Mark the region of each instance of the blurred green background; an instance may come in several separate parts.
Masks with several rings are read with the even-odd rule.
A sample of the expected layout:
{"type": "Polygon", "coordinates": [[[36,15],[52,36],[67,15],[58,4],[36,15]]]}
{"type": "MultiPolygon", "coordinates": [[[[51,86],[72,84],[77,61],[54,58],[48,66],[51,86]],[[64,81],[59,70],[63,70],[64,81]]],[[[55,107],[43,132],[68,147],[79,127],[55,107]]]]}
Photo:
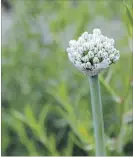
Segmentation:
{"type": "Polygon", "coordinates": [[[94,135],[92,123],[92,119],[88,79],[75,68],[73,66],[68,59],[66,51],[69,40],[76,39],[85,31],[92,33],[93,28],[100,28],[104,35],[115,39],[116,43],[115,46],[120,52],[121,56],[119,62],[100,74],[100,80],[103,106],[107,154],[110,155],[133,155],[133,116],[132,103],[133,81],[132,68],[133,36],[132,32],[133,22],[133,1],[131,0],[65,0],[13,0],[9,1],[3,0],[2,4],[2,155],[35,156],[82,156],[95,155],[95,148],[94,135]]]}

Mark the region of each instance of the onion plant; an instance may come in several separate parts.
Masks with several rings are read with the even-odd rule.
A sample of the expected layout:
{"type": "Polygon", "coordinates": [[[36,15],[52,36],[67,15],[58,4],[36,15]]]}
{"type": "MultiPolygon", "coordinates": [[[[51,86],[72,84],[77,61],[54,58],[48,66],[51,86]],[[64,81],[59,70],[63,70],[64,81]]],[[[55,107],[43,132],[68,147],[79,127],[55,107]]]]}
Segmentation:
{"type": "Polygon", "coordinates": [[[93,123],[96,147],[96,155],[99,156],[106,156],[105,143],[104,127],[103,116],[100,87],[98,76],[101,71],[106,68],[108,68],[119,59],[120,55],[118,50],[114,47],[114,39],[111,39],[103,35],[100,29],[93,29],[93,33],[89,34],[88,32],[84,32],[78,39],[79,40],[70,40],[69,43],[69,47],[67,48],[68,56],[70,60],[73,64],[76,67],[87,76],[89,77],[90,89],[91,97],[92,111],[93,119],[93,123]]]}

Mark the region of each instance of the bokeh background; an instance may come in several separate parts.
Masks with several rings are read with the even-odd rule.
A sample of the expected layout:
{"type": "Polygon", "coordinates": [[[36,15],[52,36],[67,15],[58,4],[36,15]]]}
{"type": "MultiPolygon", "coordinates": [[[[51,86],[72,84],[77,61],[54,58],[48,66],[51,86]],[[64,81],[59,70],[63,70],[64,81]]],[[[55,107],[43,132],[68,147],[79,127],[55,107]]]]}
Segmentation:
{"type": "Polygon", "coordinates": [[[93,28],[100,28],[104,35],[115,39],[115,46],[120,52],[121,56],[119,62],[100,74],[100,80],[103,106],[104,119],[106,138],[107,155],[133,155],[133,99],[132,95],[133,85],[132,64],[133,54],[133,36],[132,32],[133,24],[133,0],[40,0],[2,0],[2,155],[7,155],[12,156],[19,155],[55,156],[82,156],[95,155],[95,148],[94,135],[92,123],[92,119],[88,79],[82,74],[69,62],[66,51],[67,46],[70,39],[76,39],[85,31],[92,33],[93,28]]]}

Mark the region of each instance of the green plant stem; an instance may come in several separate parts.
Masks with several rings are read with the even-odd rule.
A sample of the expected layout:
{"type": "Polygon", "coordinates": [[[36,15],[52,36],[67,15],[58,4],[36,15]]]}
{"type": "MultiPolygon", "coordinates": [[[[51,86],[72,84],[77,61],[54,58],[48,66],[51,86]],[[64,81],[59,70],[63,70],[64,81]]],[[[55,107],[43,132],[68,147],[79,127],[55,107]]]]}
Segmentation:
{"type": "Polygon", "coordinates": [[[100,91],[100,87],[98,77],[98,75],[93,76],[89,77],[90,86],[91,100],[92,106],[93,122],[94,131],[96,144],[96,156],[106,156],[105,148],[104,131],[103,115],[102,111],[102,107],[100,91]]]}

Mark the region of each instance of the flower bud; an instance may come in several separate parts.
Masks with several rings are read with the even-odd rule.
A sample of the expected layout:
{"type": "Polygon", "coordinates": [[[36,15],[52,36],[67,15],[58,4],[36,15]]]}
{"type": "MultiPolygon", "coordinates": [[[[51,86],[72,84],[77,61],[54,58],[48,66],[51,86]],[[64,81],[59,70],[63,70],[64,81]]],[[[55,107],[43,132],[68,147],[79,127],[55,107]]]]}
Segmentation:
{"type": "Polygon", "coordinates": [[[88,43],[84,43],[83,46],[83,50],[86,51],[88,50],[88,43]]]}
{"type": "Polygon", "coordinates": [[[82,65],[85,70],[87,68],[86,63],[83,63],[82,65]]]}
{"type": "Polygon", "coordinates": [[[99,51],[97,55],[99,57],[97,58],[102,58],[103,56],[103,52],[101,51],[99,51]]]}
{"type": "Polygon", "coordinates": [[[93,64],[95,64],[99,63],[99,61],[98,57],[94,57],[93,60],[93,64]]]}
{"type": "Polygon", "coordinates": [[[85,43],[85,40],[81,37],[78,38],[78,43],[81,45],[85,43]]]}
{"type": "Polygon", "coordinates": [[[91,69],[91,67],[92,67],[90,62],[87,62],[86,65],[87,68],[91,69]]]}
{"type": "Polygon", "coordinates": [[[110,39],[109,41],[111,45],[114,45],[114,39],[110,39]]]}
{"type": "Polygon", "coordinates": [[[76,59],[74,60],[81,62],[81,57],[76,57],[76,59]]]}
{"type": "Polygon", "coordinates": [[[92,40],[93,35],[92,34],[88,34],[88,40],[92,40]]]}
{"type": "Polygon", "coordinates": [[[87,55],[83,57],[82,56],[82,61],[87,62],[89,61],[88,55],[87,55]]]}
{"type": "Polygon", "coordinates": [[[86,41],[88,38],[88,32],[84,32],[82,35],[82,36],[86,41]]]}
{"type": "Polygon", "coordinates": [[[115,56],[119,56],[119,51],[116,50],[114,54],[115,56]]]}
{"type": "Polygon", "coordinates": [[[108,53],[106,52],[103,53],[103,58],[107,59],[108,57],[108,53]]]}
{"type": "Polygon", "coordinates": [[[69,53],[71,53],[71,49],[69,47],[65,50],[69,53]]]}
{"type": "Polygon", "coordinates": [[[76,43],[76,40],[70,40],[69,43],[70,48],[72,46],[76,43]]]}
{"type": "Polygon", "coordinates": [[[77,61],[75,62],[76,66],[80,67],[81,63],[80,61],[77,61]]]}
{"type": "Polygon", "coordinates": [[[111,58],[107,58],[108,64],[110,65],[112,63],[110,59],[111,58]]]}
{"type": "Polygon", "coordinates": [[[105,41],[104,41],[102,45],[103,45],[103,46],[105,49],[108,43],[105,41]]]}
{"type": "Polygon", "coordinates": [[[105,41],[105,37],[102,35],[99,36],[101,42],[104,42],[105,41]]]}
{"type": "Polygon", "coordinates": [[[108,43],[105,47],[106,50],[109,51],[113,48],[112,47],[111,44],[108,43]]]}
{"type": "Polygon", "coordinates": [[[95,41],[96,41],[98,37],[97,34],[93,34],[92,38],[94,42],[95,41]]]}
{"type": "Polygon", "coordinates": [[[100,51],[103,47],[103,46],[101,43],[97,45],[97,47],[100,51]]]}
{"type": "Polygon", "coordinates": [[[89,45],[89,50],[93,50],[95,46],[94,42],[91,42],[89,45]]]}
{"type": "Polygon", "coordinates": [[[83,54],[83,50],[84,51],[82,47],[78,47],[78,51],[77,49],[78,53],[83,54]]]}
{"type": "Polygon", "coordinates": [[[101,30],[96,28],[97,29],[93,29],[93,34],[100,35],[101,35],[101,30]]]}
{"type": "Polygon", "coordinates": [[[90,48],[90,44],[88,42],[87,45],[88,51],[90,48]]]}
{"type": "Polygon", "coordinates": [[[72,55],[70,54],[72,53],[68,53],[68,56],[71,62],[74,63],[74,60],[72,55]]]}
{"type": "Polygon", "coordinates": [[[115,62],[120,59],[118,58],[121,56],[116,56],[113,58],[113,62],[115,62]]]}
{"type": "Polygon", "coordinates": [[[101,40],[100,39],[96,39],[95,41],[97,46],[101,44],[101,40]]]}
{"type": "Polygon", "coordinates": [[[94,51],[94,54],[97,54],[98,52],[98,48],[95,47],[93,51],[94,51]]]}
{"type": "Polygon", "coordinates": [[[92,51],[89,51],[88,54],[88,58],[91,59],[95,56],[94,55],[92,51]]]}
{"type": "Polygon", "coordinates": [[[113,55],[115,54],[111,54],[109,57],[110,60],[113,60],[115,56],[113,55]]]}
{"type": "Polygon", "coordinates": [[[74,47],[71,47],[70,49],[70,53],[75,53],[76,51],[74,47]]]}

